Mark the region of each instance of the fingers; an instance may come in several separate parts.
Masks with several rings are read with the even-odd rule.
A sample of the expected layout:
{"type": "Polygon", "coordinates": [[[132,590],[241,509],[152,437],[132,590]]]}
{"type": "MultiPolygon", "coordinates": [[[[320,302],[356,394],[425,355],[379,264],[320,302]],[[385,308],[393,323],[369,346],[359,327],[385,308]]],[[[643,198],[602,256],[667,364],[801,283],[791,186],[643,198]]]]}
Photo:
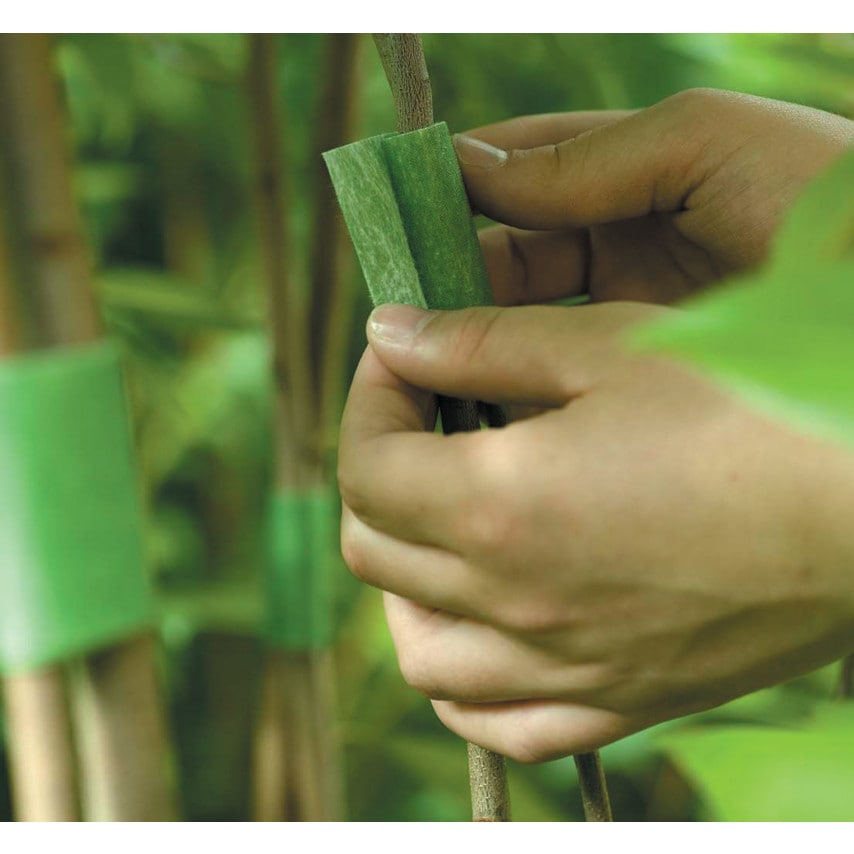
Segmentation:
{"type": "Polygon", "coordinates": [[[500,306],[521,305],[554,300],[587,292],[590,257],[589,235],[586,229],[569,229],[550,231],[527,231],[504,226],[480,230],[479,236],[489,279],[492,287],[495,303],[500,306]]]}
{"type": "Polygon", "coordinates": [[[557,120],[542,120],[540,128],[531,130],[529,140],[549,140],[536,147],[510,147],[517,137],[525,141],[525,132],[511,128],[505,133],[488,131],[484,136],[508,146],[508,150],[491,149],[478,140],[455,136],[455,146],[472,206],[497,221],[522,228],[547,229],[589,226],[660,212],[678,211],[693,188],[691,167],[708,140],[702,133],[685,131],[692,118],[690,111],[674,110],[669,100],[643,111],[598,123],[590,118],[586,130],[559,141],[550,136],[557,120]]]}
{"type": "Polygon", "coordinates": [[[622,714],[568,702],[537,700],[480,705],[440,700],[434,700],[433,706],[440,720],[450,729],[464,739],[523,763],[543,762],[571,754],[589,752],[641,729],[647,723],[622,714]]]}
{"type": "Polygon", "coordinates": [[[600,126],[612,124],[632,114],[635,111],[623,110],[611,110],[607,111],[585,111],[543,114],[519,117],[481,127],[465,132],[465,136],[482,140],[502,150],[533,148],[562,142],[600,126]]]}
{"type": "MultiPolygon", "coordinates": [[[[554,655],[494,626],[422,605],[388,592],[385,597],[386,616],[395,645],[402,674],[406,682],[432,699],[444,699],[474,703],[484,703],[565,696],[569,690],[574,700],[607,687],[607,671],[602,665],[586,663],[568,664],[565,656],[554,655]]],[[[483,608],[483,618],[500,622],[500,609],[483,608]]]]}
{"type": "Polygon", "coordinates": [[[454,552],[470,539],[488,499],[501,491],[500,481],[510,460],[501,430],[443,436],[424,431],[432,426],[434,398],[392,374],[369,347],[357,369],[343,417],[339,442],[339,485],[344,503],[368,526],[397,538],[425,545],[438,545],[454,552]]]}
{"type": "Polygon", "coordinates": [[[629,326],[665,309],[633,303],[611,303],[571,307],[533,306],[510,308],[483,308],[427,313],[410,307],[384,306],[372,313],[367,334],[376,354],[391,371],[414,385],[452,396],[495,403],[557,408],[586,391],[617,360],[626,358],[616,345],[618,335],[629,326]]]}
{"type": "Polygon", "coordinates": [[[345,504],[342,514],[341,542],[343,556],[351,572],[366,583],[408,598],[416,599],[430,608],[439,608],[458,614],[479,615],[477,582],[472,569],[463,558],[445,549],[401,540],[365,524],[345,504]]]}

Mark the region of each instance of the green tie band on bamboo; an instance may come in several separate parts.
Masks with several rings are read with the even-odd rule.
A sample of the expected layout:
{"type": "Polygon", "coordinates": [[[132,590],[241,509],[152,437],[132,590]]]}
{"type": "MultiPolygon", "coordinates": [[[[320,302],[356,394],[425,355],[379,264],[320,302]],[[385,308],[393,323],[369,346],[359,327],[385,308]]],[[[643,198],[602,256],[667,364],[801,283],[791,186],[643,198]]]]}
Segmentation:
{"type": "Polygon", "coordinates": [[[271,645],[291,649],[317,649],[330,645],[334,632],[332,613],[332,570],[335,563],[335,548],[337,521],[340,511],[337,496],[330,488],[320,488],[304,492],[278,492],[273,495],[270,506],[270,553],[267,570],[265,635],[271,645]]]}
{"type": "MultiPolygon", "coordinates": [[[[480,246],[451,137],[444,122],[395,135],[378,136],[327,152],[324,156],[374,304],[393,302],[447,310],[491,304],[492,296],[480,246]]],[[[510,808],[504,757],[469,744],[473,820],[478,821],[510,821],[510,808]]],[[[439,405],[444,433],[480,429],[476,403],[439,397],[439,405]]],[[[493,406],[489,423],[503,423],[504,419],[493,406]]]]}
{"type": "Polygon", "coordinates": [[[407,133],[373,137],[327,152],[324,156],[374,304],[394,302],[445,310],[492,303],[492,296],[475,227],[451,138],[445,122],[407,133]]]}
{"type": "Polygon", "coordinates": [[[120,356],[116,345],[106,342],[96,345],[42,352],[11,358],[0,363],[0,671],[11,673],[67,659],[129,637],[152,623],[152,599],[144,562],[142,528],[120,356]]]}

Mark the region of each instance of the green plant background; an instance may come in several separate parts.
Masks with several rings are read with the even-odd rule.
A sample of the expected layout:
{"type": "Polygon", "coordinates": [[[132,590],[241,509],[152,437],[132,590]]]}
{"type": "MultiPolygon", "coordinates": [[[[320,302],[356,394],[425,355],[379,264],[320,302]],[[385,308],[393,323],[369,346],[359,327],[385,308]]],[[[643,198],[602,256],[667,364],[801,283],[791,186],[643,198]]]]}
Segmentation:
{"type": "MultiPolygon", "coordinates": [[[[75,35],[60,38],[58,62],[71,114],[77,185],[96,262],[100,303],[109,328],[121,339],[129,362],[135,433],[147,509],[149,562],[158,596],[164,674],[185,814],[188,819],[246,819],[250,747],[260,676],[261,526],[269,484],[270,410],[263,294],[250,197],[250,143],[242,83],[247,41],[240,35],[75,35]]],[[[520,114],[575,109],[642,107],[687,87],[713,85],[854,114],[854,37],[841,35],[667,35],[429,35],[423,38],[434,87],[436,115],[456,131],[520,114]]],[[[854,819],[854,712],[831,700],[837,671],[831,669],[739,700],[720,709],[639,734],[603,750],[616,816],[622,820],[771,820],[854,819]]],[[[469,814],[464,746],[437,723],[426,700],[402,684],[375,590],[363,589],[339,566],[336,603],[340,684],[339,726],[349,784],[349,816],[356,820],[466,820],[469,814]]],[[[292,190],[290,213],[297,248],[307,243],[313,171],[307,166],[323,37],[289,34],[279,39],[282,95],[287,113],[287,159],[292,190]]],[[[514,814],[519,820],[579,820],[582,812],[571,759],[533,767],[511,767],[514,814]]],[[[358,138],[393,129],[392,104],[379,64],[368,43],[362,57],[358,138]]],[[[350,366],[355,365],[370,300],[360,282],[350,366]]],[[[0,818],[10,816],[7,775],[0,773],[0,818]]],[[[294,251],[292,275],[304,282],[306,253],[294,251]]]]}

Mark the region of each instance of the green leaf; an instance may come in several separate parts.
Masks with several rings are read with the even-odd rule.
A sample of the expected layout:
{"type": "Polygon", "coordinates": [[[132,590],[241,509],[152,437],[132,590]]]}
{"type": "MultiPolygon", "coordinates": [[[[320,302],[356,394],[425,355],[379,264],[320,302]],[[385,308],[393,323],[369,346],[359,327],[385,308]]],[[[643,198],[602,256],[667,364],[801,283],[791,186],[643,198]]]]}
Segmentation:
{"type": "Polygon", "coordinates": [[[705,295],[686,306],[686,310],[635,331],[630,342],[635,346],[685,359],[756,406],[797,426],[854,445],[854,209],[854,150],[818,179],[795,205],[775,244],[770,265],[759,273],[705,295]]]}
{"type": "Polygon", "coordinates": [[[819,708],[813,721],[803,729],[793,730],[746,726],[713,727],[670,732],[659,740],[660,745],[675,763],[699,789],[714,818],[725,821],[851,821],[854,817],[854,802],[849,795],[854,788],[854,709],[843,706],[819,708]]]}

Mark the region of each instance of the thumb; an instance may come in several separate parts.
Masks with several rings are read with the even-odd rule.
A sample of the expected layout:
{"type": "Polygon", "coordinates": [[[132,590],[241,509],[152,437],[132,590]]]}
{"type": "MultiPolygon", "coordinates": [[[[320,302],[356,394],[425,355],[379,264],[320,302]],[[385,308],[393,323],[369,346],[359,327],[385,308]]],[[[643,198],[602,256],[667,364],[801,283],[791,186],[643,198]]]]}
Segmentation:
{"type": "Polygon", "coordinates": [[[576,307],[530,306],[511,308],[482,307],[453,311],[426,311],[405,305],[384,305],[373,311],[368,323],[368,339],[376,355],[390,371],[409,384],[447,396],[504,404],[553,408],[586,391],[615,361],[626,357],[616,344],[619,335],[628,325],[647,318],[659,307],[614,302],[576,307]]]}
{"type": "Polygon", "coordinates": [[[596,225],[661,212],[677,211],[693,188],[691,181],[692,166],[702,148],[706,123],[693,123],[677,96],[610,124],[604,124],[557,144],[503,151],[479,139],[462,135],[454,136],[455,149],[473,208],[500,222],[523,228],[548,229],[596,225]]]}

